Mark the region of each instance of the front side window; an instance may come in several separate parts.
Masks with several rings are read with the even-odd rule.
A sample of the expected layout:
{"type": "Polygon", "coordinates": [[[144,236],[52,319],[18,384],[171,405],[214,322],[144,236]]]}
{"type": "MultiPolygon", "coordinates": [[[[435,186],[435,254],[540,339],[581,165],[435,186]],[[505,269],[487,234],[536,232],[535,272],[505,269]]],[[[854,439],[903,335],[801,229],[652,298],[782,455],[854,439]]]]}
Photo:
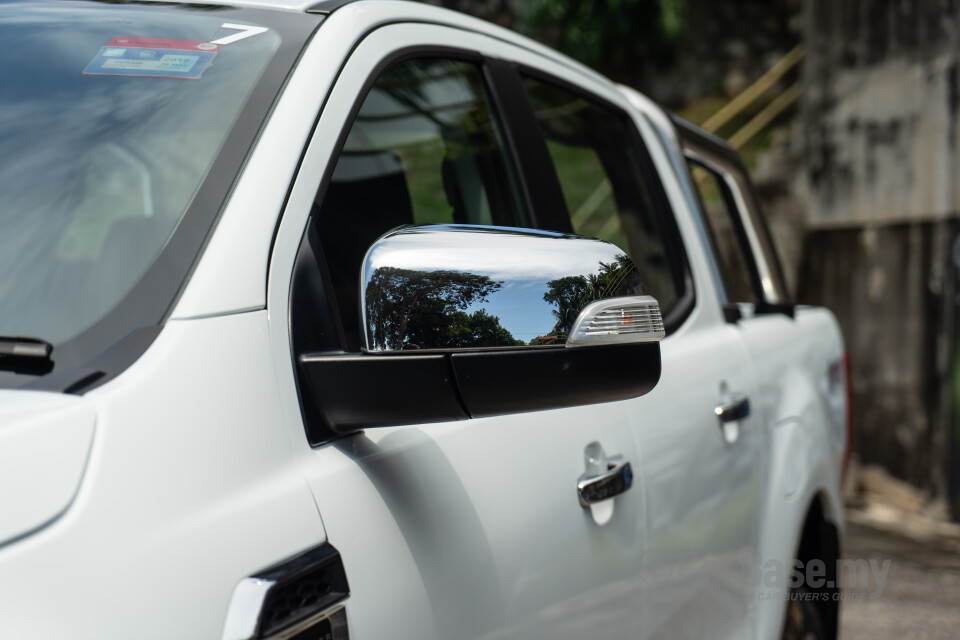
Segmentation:
{"type": "Polygon", "coordinates": [[[440,58],[419,58],[394,63],[377,78],[353,122],[327,188],[313,211],[350,350],[359,345],[359,274],[366,251],[383,233],[402,225],[451,223],[524,227],[529,225],[514,175],[486,91],[478,64],[440,58]]]}
{"type": "Polygon", "coordinates": [[[657,206],[653,191],[655,178],[643,171],[638,150],[633,145],[632,124],[625,117],[578,94],[534,78],[526,77],[524,83],[560,183],[574,233],[611,242],[626,251],[641,272],[647,291],[658,300],[665,317],[677,306],[684,294],[685,284],[679,255],[671,251],[670,235],[666,223],[671,213],[657,206]]]}

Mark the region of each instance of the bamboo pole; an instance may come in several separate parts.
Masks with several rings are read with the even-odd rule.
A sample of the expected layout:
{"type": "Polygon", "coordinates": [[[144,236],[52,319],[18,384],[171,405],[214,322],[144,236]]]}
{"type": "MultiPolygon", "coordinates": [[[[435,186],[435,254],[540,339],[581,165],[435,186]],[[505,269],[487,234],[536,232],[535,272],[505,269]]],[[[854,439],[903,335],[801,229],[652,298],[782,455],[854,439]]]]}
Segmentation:
{"type": "Polygon", "coordinates": [[[782,93],[743,127],[727,140],[733,149],[739,149],[758,133],[802,95],[802,83],[797,82],[782,93]]]}
{"type": "Polygon", "coordinates": [[[700,127],[707,131],[714,132],[732,119],[769,89],[802,59],[805,53],[804,44],[799,44],[775,64],[761,77],[703,123],[700,127]]]}

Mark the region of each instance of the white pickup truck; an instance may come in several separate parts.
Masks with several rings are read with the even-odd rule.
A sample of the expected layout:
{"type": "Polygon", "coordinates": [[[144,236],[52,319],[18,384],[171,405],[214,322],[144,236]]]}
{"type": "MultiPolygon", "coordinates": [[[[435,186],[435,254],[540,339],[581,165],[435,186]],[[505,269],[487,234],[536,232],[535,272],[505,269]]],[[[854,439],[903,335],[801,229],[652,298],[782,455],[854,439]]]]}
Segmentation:
{"type": "Polygon", "coordinates": [[[0,4],[3,86],[0,96],[0,363],[0,637],[25,639],[418,640],[569,638],[836,638],[842,505],[839,490],[848,441],[848,385],[842,337],[829,311],[793,304],[744,167],[727,145],[575,62],[512,32],[436,7],[405,2],[286,0],[175,3],[28,0],[0,4]]]}

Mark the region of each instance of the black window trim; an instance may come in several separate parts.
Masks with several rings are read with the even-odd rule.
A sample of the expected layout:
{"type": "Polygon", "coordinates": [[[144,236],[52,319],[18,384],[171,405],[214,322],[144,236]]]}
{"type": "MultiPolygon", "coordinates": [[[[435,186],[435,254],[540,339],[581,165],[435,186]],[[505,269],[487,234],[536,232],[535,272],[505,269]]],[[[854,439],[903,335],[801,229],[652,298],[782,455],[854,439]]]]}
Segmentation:
{"type": "MultiPolygon", "coordinates": [[[[623,107],[600,96],[586,88],[537,68],[517,63],[511,65],[522,90],[524,108],[529,112],[528,117],[535,123],[535,114],[522,86],[522,76],[527,76],[576,95],[620,117],[628,128],[633,146],[639,160],[641,169],[650,187],[658,211],[664,218],[664,227],[669,235],[665,238],[671,259],[674,275],[683,285],[683,292],[672,309],[663,318],[667,337],[680,328],[691,314],[696,304],[696,290],[684,242],[677,223],[675,213],[665,192],[660,174],[649,152],[647,145],[632,116],[623,107]]],[[[562,211],[566,218],[564,230],[572,233],[569,216],[561,190],[555,195],[563,204],[562,211]]],[[[544,150],[548,154],[546,140],[538,125],[531,128],[539,138],[544,150]]],[[[550,160],[551,173],[557,178],[552,160],[550,160]]],[[[559,226],[560,222],[551,217],[550,222],[559,226]]],[[[558,177],[555,188],[560,189],[558,177]]]]}
{"type": "Polygon", "coordinates": [[[484,72],[496,113],[505,131],[508,150],[519,178],[522,192],[525,198],[532,228],[566,233],[573,233],[561,187],[545,140],[539,131],[539,127],[514,64],[505,60],[488,58],[484,62],[484,72]]]}

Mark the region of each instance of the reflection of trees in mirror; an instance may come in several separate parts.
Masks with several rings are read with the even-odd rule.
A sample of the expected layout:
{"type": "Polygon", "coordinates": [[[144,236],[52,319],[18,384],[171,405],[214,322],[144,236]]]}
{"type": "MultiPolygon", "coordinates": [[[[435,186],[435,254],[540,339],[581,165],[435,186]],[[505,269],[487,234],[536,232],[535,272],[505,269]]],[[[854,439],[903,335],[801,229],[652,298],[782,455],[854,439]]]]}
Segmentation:
{"type": "Polygon", "coordinates": [[[366,286],[366,328],[371,350],[386,350],[517,346],[524,343],[515,339],[500,323],[499,318],[479,309],[471,314],[465,312],[471,305],[486,301],[488,295],[499,290],[503,283],[486,276],[447,270],[423,271],[386,267],[376,270],[366,286]]]}
{"type": "Polygon", "coordinates": [[[557,321],[551,336],[536,338],[533,342],[539,344],[564,342],[581,310],[593,301],[614,297],[638,295],[643,295],[645,290],[642,280],[632,260],[626,254],[619,254],[612,263],[599,262],[600,267],[597,273],[584,276],[568,276],[547,282],[549,288],[542,298],[555,306],[553,313],[557,321]]]}

